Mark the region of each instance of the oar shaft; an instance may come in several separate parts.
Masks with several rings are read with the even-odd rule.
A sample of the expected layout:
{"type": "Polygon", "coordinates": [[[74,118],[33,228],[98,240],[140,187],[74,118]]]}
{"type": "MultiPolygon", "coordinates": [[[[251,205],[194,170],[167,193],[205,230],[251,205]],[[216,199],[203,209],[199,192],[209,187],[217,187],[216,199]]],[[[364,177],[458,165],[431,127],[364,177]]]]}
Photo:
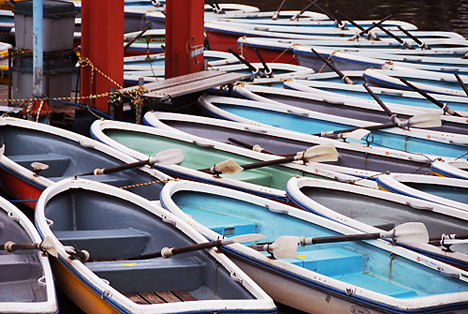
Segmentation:
{"type": "Polygon", "coordinates": [[[373,22],[373,25],[372,25],[366,29],[365,29],[358,34],[361,36],[365,34],[374,28],[378,26],[391,17],[391,15],[388,16],[378,22],[377,23],[373,22]]]}
{"type": "Polygon", "coordinates": [[[382,26],[383,25],[372,23],[374,24],[388,35],[396,40],[403,46],[409,49],[416,49],[413,47],[405,41],[400,38],[392,33],[382,26]]]}
{"type": "Polygon", "coordinates": [[[7,252],[11,253],[18,250],[25,250],[40,249],[40,243],[20,243],[20,244],[12,242],[8,242],[3,245],[0,245],[0,250],[4,250],[7,252]]]}
{"type": "Polygon", "coordinates": [[[290,18],[292,19],[289,20],[293,21],[296,20],[307,10],[314,4],[319,0],[315,0],[313,3],[310,1],[309,1],[310,3],[297,14],[290,18]]]}
{"type": "Polygon", "coordinates": [[[264,68],[265,74],[270,75],[272,74],[272,70],[270,68],[264,60],[260,53],[259,52],[255,47],[254,50],[257,56],[261,62],[264,68]]]}
{"type": "MultiPolygon", "coordinates": [[[[324,136],[341,133],[354,131],[358,129],[366,129],[371,131],[373,130],[377,130],[395,127],[398,126],[398,123],[390,123],[386,124],[381,124],[363,127],[352,128],[335,131],[325,132],[325,134],[324,136]]],[[[323,134],[321,133],[315,133],[317,134],[312,134],[316,136],[320,136],[323,134]]]]}
{"type": "Polygon", "coordinates": [[[428,50],[430,50],[430,49],[426,44],[410,33],[410,32],[403,28],[399,25],[397,25],[398,29],[404,33],[407,36],[416,42],[420,48],[428,50]]]}
{"type": "Polygon", "coordinates": [[[294,155],[293,157],[288,157],[277,159],[266,161],[262,161],[244,165],[241,165],[241,167],[245,170],[269,166],[281,164],[294,161],[295,159],[294,155]]]}
{"type": "Polygon", "coordinates": [[[91,175],[96,174],[94,175],[101,174],[107,174],[122,171],[133,168],[140,167],[146,165],[150,161],[146,160],[142,160],[137,162],[112,167],[99,169],[95,169],[95,171],[90,173],[82,174],[85,175],[91,175]]]}
{"type": "Polygon", "coordinates": [[[145,27],[139,34],[130,41],[124,46],[124,50],[125,50],[132,44],[142,36],[149,28],[150,27],[145,27]]]}
{"type": "Polygon", "coordinates": [[[458,82],[464,91],[467,96],[468,96],[468,89],[465,84],[461,78],[458,74],[459,73],[454,73],[455,76],[458,82]]]}
{"type": "Polygon", "coordinates": [[[341,242],[354,241],[368,240],[380,238],[380,233],[365,233],[361,234],[341,235],[334,236],[320,237],[316,238],[312,237],[308,238],[301,238],[300,240],[300,244],[304,246],[312,244],[331,243],[341,242]]]}
{"type": "Polygon", "coordinates": [[[165,248],[160,251],[131,258],[128,260],[134,260],[147,259],[152,258],[163,257],[167,258],[174,255],[181,254],[213,247],[216,246],[221,245],[221,242],[217,241],[211,241],[213,242],[208,242],[191,245],[181,247],[173,248],[165,248]]]}
{"type": "Polygon", "coordinates": [[[350,78],[345,75],[339,70],[330,62],[327,60],[321,55],[313,48],[311,48],[311,51],[318,57],[328,66],[340,76],[343,81],[348,84],[354,84],[350,78]]]}
{"type": "Polygon", "coordinates": [[[277,10],[272,17],[272,20],[276,20],[278,17],[280,12],[286,1],[287,0],[283,0],[277,10]]]}
{"type": "Polygon", "coordinates": [[[345,19],[351,23],[351,24],[357,28],[362,31],[363,30],[365,29],[360,25],[356,23],[356,22],[345,15],[341,12],[336,10],[335,12],[340,15],[345,19]]]}
{"type": "MultiPolygon", "coordinates": [[[[251,145],[245,142],[232,138],[228,138],[228,140],[243,147],[254,150],[254,145],[251,145]]],[[[268,151],[262,148],[260,151],[260,152],[270,154],[275,154],[273,153],[268,151]]]]}
{"type": "Polygon", "coordinates": [[[394,115],[390,110],[382,101],[372,90],[366,83],[361,84],[363,85],[368,92],[376,101],[386,113],[388,116],[392,118],[394,115]]]}
{"type": "Polygon", "coordinates": [[[266,77],[264,73],[258,69],[256,68],[246,60],[231,49],[229,47],[227,50],[235,56],[238,60],[249,68],[252,72],[257,73],[258,73],[260,77],[266,77]]]}
{"type": "Polygon", "coordinates": [[[450,108],[445,104],[444,104],[430,95],[413,84],[407,81],[406,79],[400,78],[400,81],[430,101],[448,113],[455,116],[463,116],[450,108]]]}

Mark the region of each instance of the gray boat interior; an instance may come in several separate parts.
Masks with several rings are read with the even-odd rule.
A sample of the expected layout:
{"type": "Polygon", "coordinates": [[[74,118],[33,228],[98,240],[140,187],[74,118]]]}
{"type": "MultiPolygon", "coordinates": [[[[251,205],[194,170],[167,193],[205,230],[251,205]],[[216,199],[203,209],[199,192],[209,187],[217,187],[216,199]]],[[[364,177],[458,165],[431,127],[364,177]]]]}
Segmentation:
{"type": "Polygon", "coordinates": [[[79,143],[58,135],[52,134],[31,129],[9,126],[2,126],[0,129],[0,145],[5,145],[5,155],[13,161],[26,168],[33,171],[32,163],[39,162],[50,166],[45,170],[38,171],[38,174],[56,182],[62,179],[80,175],[80,178],[90,179],[120,187],[128,187],[129,190],[148,199],[159,199],[159,194],[164,183],[160,182],[143,186],[134,186],[134,185],[158,180],[154,177],[137,169],[130,169],[123,171],[101,175],[90,175],[82,176],[81,174],[91,173],[97,168],[106,168],[124,164],[125,163],[116,158],[90,147],[83,146],[79,143]]]}
{"type": "MultiPolygon", "coordinates": [[[[45,276],[40,257],[41,253],[37,250],[20,250],[9,253],[0,249],[0,302],[43,302],[47,301],[47,288],[45,285],[45,276]]],[[[0,243],[4,244],[9,241],[17,243],[32,243],[32,239],[17,221],[14,217],[8,215],[4,210],[0,210],[0,243]]]]}
{"type": "MultiPolygon", "coordinates": [[[[311,199],[339,213],[351,218],[388,231],[406,222],[423,222],[426,226],[430,237],[440,237],[443,233],[450,234],[454,233],[463,234],[468,230],[468,221],[463,219],[438,213],[433,211],[429,208],[418,208],[409,204],[403,204],[388,200],[369,196],[362,193],[353,193],[340,190],[312,187],[302,187],[301,192],[311,199]]],[[[315,209],[303,205],[305,210],[312,211],[315,209]]],[[[465,246],[465,250],[468,251],[468,246],[465,246]]]]}
{"type": "Polygon", "coordinates": [[[165,247],[179,247],[194,244],[192,240],[173,225],[169,218],[166,222],[140,206],[125,200],[93,191],[73,188],[56,195],[46,205],[45,214],[47,218],[53,221],[52,230],[58,239],[65,245],[71,245],[89,252],[92,260],[84,264],[99,277],[109,281],[110,285],[122,293],[130,293],[185,290],[198,300],[233,299],[252,299],[253,297],[239,282],[232,280],[228,271],[204,250],[177,255],[169,258],[154,258],[138,260],[126,260],[129,258],[159,251],[165,247]]]}
{"type": "MultiPolygon", "coordinates": [[[[207,138],[221,142],[239,146],[228,139],[233,138],[237,140],[253,146],[257,144],[269,152],[276,154],[285,154],[303,151],[312,146],[311,143],[289,138],[284,138],[262,133],[244,130],[237,130],[225,127],[208,124],[197,123],[186,121],[180,121],[165,119],[162,122],[176,129],[201,137],[207,138]]],[[[404,173],[410,173],[412,172],[420,174],[430,173],[430,167],[419,162],[408,160],[398,159],[355,151],[337,148],[339,154],[338,161],[334,162],[324,162],[324,163],[365,170],[381,172],[404,173]]]]}
{"type": "MultiPolygon", "coordinates": [[[[254,92],[258,95],[268,99],[283,103],[296,107],[308,110],[350,118],[385,124],[391,122],[388,115],[382,110],[377,110],[355,107],[345,104],[345,102],[336,100],[328,101],[325,99],[321,101],[308,98],[302,98],[274,93],[260,92],[254,92]]],[[[430,128],[431,130],[435,130],[445,132],[463,134],[468,134],[468,129],[463,125],[447,121],[444,121],[441,127],[430,128]]],[[[397,116],[402,120],[406,120],[412,116],[400,114],[397,116]]]]}

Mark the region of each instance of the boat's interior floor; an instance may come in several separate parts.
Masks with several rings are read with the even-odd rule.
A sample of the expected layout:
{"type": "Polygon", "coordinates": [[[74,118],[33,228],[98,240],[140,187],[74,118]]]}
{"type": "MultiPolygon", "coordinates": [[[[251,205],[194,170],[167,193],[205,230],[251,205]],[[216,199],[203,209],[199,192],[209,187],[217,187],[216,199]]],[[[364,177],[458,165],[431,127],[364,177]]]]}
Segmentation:
{"type": "Polygon", "coordinates": [[[123,294],[128,298],[134,302],[138,304],[153,304],[172,303],[190,301],[196,301],[197,299],[191,294],[185,290],[177,290],[175,291],[165,291],[149,292],[129,293],[123,294]]]}

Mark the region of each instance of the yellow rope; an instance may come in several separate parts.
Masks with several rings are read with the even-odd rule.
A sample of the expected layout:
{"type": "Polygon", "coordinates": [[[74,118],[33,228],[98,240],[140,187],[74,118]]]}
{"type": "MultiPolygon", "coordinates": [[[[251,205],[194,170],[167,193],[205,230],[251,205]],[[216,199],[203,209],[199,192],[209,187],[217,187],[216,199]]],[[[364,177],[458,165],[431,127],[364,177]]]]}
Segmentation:
{"type": "Polygon", "coordinates": [[[143,186],[151,185],[157,183],[164,182],[166,183],[170,181],[178,181],[178,179],[168,178],[169,179],[155,181],[151,181],[146,183],[142,183],[131,185],[123,186],[119,188],[121,189],[128,189],[143,186]]]}

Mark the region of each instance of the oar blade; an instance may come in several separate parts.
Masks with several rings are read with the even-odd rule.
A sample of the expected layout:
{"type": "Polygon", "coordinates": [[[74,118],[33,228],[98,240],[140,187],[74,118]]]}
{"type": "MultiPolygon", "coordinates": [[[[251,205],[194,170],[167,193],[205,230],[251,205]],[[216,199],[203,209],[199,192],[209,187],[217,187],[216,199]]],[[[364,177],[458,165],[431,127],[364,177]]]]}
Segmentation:
{"type": "Polygon", "coordinates": [[[272,253],[273,253],[275,257],[282,258],[296,258],[297,254],[297,250],[299,241],[299,237],[295,236],[281,236],[275,241],[271,244],[269,248],[271,252],[272,253]]]}
{"type": "Polygon", "coordinates": [[[223,245],[227,245],[235,243],[255,242],[261,240],[265,238],[265,236],[261,234],[251,233],[253,234],[246,234],[235,236],[228,238],[222,240],[221,242],[223,245]]]}
{"type": "Polygon", "coordinates": [[[429,239],[429,235],[426,227],[423,223],[419,222],[409,222],[398,226],[394,230],[394,237],[398,242],[413,243],[428,243],[429,239]]]}
{"type": "Polygon", "coordinates": [[[162,151],[158,153],[151,158],[150,159],[151,163],[156,163],[162,165],[177,164],[183,161],[184,159],[184,155],[182,150],[177,148],[173,148],[175,149],[170,149],[162,151]]]}
{"type": "Polygon", "coordinates": [[[406,121],[402,122],[403,123],[407,126],[412,126],[420,128],[426,128],[439,127],[443,124],[442,123],[440,116],[438,113],[423,113],[414,116],[406,121]]]}
{"type": "Polygon", "coordinates": [[[357,140],[361,140],[364,137],[368,135],[371,131],[366,129],[356,129],[355,131],[342,133],[342,138],[344,139],[348,138],[357,140]]]}
{"type": "Polygon", "coordinates": [[[244,169],[236,163],[233,159],[229,159],[227,160],[219,163],[215,165],[214,169],[216,173],[230,174],[234,174],[242,171],[244,169]]]}
{"type": "Polygon", "coordinates": [[[306,161],[312,161],[316,162],[325,161],[337,161],[339,155],[334,146],[330,145],[317,145],[319,146],[314,146],[309,148],[305,151],[303,156],[299,156],[299,158],[295,160],[301,160],[305,158],[306,161]]]}

